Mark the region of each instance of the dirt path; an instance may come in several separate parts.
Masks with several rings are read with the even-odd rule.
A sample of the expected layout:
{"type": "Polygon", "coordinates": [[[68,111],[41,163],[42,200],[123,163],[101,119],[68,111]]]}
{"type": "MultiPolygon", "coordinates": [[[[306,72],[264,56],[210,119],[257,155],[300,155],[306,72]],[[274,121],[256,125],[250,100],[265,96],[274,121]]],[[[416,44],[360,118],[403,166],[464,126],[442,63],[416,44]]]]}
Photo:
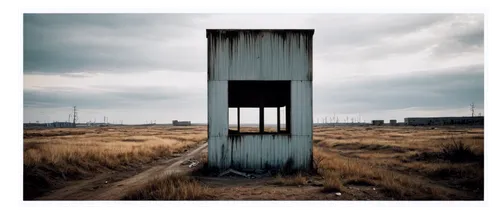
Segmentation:
{"type": "Polygon", "coordinates": [[[204,143],[202,145],[179,157],[161,161],[157,165],[139,172],[135,171],[131,171],[115,173],[108,173],[100,175],[90,180],[76,181],[65,187],[40,198],[36,200],[118,200],[124,196],[129,190],[144,184],[152,178],[166,174],[177,172],[187,172],[190,168],[181,166],[181,163],[191,158],[195,158],[199,156],[203,150],[207,148],[208,144],[204,143]]]}

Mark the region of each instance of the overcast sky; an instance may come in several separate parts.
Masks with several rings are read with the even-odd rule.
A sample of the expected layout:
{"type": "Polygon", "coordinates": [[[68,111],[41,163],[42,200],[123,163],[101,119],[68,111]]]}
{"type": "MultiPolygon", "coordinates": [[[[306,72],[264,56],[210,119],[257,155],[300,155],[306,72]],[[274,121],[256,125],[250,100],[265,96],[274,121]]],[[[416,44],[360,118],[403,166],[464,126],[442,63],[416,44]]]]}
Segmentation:
{"type": "MultiPolygon", "coordinates": [[[[471,14],[346,14],[332,15],[322,14],[300,15],[228,15],[194,14],[83,14],[74,15],[24,14],[24,122],[67,121],[73,105],[77,105],[80,122],[93,121],[102,122],[104,115],[111,121],[133,124],[154,120],[158,123],[169,123],[174,119],[205,123],[207,119],[207,43],[205,33],[206,28],[300,28],[315,29],[313,49],[313,111],[314,123],[318,118],[338,116],[341,121],[348,117],[360,117],[367,121],[374,119],[396,119],[401,121],[404,117],[421,116],[470,116],[469,104],[475,102],[477,113],[483,113],[484,99],[484,16],[471,14]]],[[[256,112],[242,113],[242,123],[259,121],[256,112]]],[[[270,114],[265,123],[275,120],[275,114],[270,114]]]]}

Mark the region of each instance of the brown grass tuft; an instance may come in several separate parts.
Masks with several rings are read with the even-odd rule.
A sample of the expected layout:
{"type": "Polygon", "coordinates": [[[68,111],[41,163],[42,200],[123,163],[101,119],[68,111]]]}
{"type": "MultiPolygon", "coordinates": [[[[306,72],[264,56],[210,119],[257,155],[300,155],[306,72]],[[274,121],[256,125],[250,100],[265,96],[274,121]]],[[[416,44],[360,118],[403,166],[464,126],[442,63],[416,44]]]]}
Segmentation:
{"type": "Polygon", "coordinates": [[[339,192],[343,191],[344,189],[343,185],[339,177],[336,173],[330,171],[326,171],[325,173],[324,171],[324,180],[322,192],[326,193],[339,192]]]}
{"type": "Polygon", "coordinates": [[[280,174],[279,173],[276,177],[276,180],[271,184],[286,186],[296,186],[303,185],[307,184],[307,177],[303,176],[301,172],[300,172],[295,175],[291,176],[284,176],[280,174]]]}
{"type": "Polygon", "coordinates": [[[209,195],[206,187],[201,186],[196,180],[192,178],[185,175],[174,174],[163,177],[158,177],[153,179],[143,186],[131,191],[122,199],[125,200],[199,200],[208,199],[209,195]]]}

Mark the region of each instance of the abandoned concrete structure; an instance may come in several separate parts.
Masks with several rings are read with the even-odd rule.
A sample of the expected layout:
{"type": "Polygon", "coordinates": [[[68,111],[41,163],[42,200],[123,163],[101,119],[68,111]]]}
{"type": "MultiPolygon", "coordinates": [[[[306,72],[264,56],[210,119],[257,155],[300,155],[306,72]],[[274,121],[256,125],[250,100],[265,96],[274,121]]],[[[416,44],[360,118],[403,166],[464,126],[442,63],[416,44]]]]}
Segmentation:
{"type": "Polygon", "coordinates": [[[310,29],[305,30],[238,29],[207,29],[206,34],[208,43],[208,166],[223,169],[261,169],[282,167],[286,164],[295,169],[309,169],[312,165],[312,38],[315,31],[310,29]],[[259,133],[243,133],[240,128],[240,108],[259,108],[259,133]],[[277,119],[277,131],[272,133],[264,132],[264,108],[275,108],[277,119]],[[229,130],[229,108],[237,108],[237,130],[229,130]],[[284,106],[286,110],[284,115],[280,115],[280,110],[284,106]],[[280,127],[281,122],[285,122],[285,127],[280,127]]]}

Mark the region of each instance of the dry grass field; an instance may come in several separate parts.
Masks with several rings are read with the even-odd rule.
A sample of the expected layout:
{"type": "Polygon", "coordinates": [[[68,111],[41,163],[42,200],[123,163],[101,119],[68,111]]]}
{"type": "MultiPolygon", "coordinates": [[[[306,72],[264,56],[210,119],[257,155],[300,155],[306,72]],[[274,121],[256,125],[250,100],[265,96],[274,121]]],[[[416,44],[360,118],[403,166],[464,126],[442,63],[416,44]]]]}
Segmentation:
{"type": "MultiPolygon", "coordinates": [[[[401,127],[315,127],[313,140],[315,169],[311,172],[300,172],[292,174],[277,174],[261,178],[252,179],[239,177],[218,177],[203,175],[202,163],[196,170],[181,174],[159,174],[128,190],[124,196],[116,199],[131,200],[483,200],[484,177],[484,134],[482,128],[455,127],[401,127]]],[[[25,199],[35,198],[67,184],[72,180],[82,180],[94,177],[104,172],[115,171],[143,171],[143,165],[154,166],[158,161],[173,158],[199,145],[206,140],[206,127],[181,127],[152,126],[148,127],[115,127],[68,129],[24,130],[24,185],[25,199]]],[[[206,162],[206,149],[198,158],[201,163],[206,162]]],[[[86,194],[93,194],[92,190],[87,190],[86,194]]]]}
{"type": "Polygon", "coordinates": [[[181,127],[169,128],[158,126],[144,126],[130,127],[124,126],[122,127],[112,127],[49,129],[31,129],[24,130],[24,198],[32,198],[57,186],[64,181],[68,181],[89,178],[103,172],[132,170],[146,164],[150,164],[157,160],[174,156],[200,144],[206,141],[206,127],[181,127]]]}

